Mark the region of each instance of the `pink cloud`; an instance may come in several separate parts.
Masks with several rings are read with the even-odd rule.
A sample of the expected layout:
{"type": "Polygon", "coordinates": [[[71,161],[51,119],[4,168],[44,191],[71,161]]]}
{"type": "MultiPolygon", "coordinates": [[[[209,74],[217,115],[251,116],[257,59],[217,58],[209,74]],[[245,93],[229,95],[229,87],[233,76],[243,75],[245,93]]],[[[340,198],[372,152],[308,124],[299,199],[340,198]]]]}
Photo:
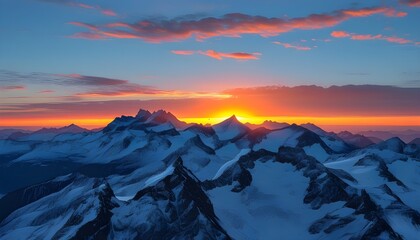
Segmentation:
{"type": "Polygon", "coordinates": [[[411,7],[420,7],[420,0],[400,0],[400,2],[407,5],[411,7]]]}
{"type": "Polygon", "coordinates": [[[105,9],[100,6],[96,5],[90,5],[83,3],[73,1],[69,0],[38,0],[44,2],[60,4],[64,5],[86,9],[91,9],[95,10],[104,15],[109,16],[117,16],[117,13],[112,10],[108,9],[105,9]]]}
{"type": "Polygon", "coordinates": [[[23,90],[27,87],[20,85],[15,85],[11,86],[0,86],[0,90],[23,90]]]}
{"type": "Polygon", "coordinates": [[[280,45],[286,48],[291,48],[302,51],[306,51],[311,50],[311,48],[306,46],[295,45],[288,43],[284,43],[276,41],[272,43],[279,45],[280,45]]]}
{"type": "Polygon", "coordinates": [[[245,61],[248,60],[257,60],[261,53],[257,53],[235,52],[232,53],[218,52],[214,50],[201,51],[183,50],[173,50],[172,53],[179,55],[186,55],[199,54],[203,55],[219,60],[224,60],[222,59],[227,58],[245,61]]]}
{"type": "Polygon", "coordinates": [[[355,35],[351,35],[351,39],[356,40],[367,40],[382,39],[382,35],[378,34],[379,35],[373,35],[369,34],[363,35],[353,34],[355,35]]]}
{"type": "Polygon", "coordinates": [[[67,23],[75,26],[83,27],[93,31],[100,31],[98,30],[100,29],[95,26],[91,24],[84,23],[78,22],[71,22],[67,23]]]}
{"type": "Polygon", "coordinates": [[[195,51],[187,50],[172,50],[171,52],[178,55],[191,55],[195,53],[195,51]]]}
{"type": "Polygon", "coordinates": [[[398,37],[387,37],[383,38],[383,39],[389,42],[401,44],[405,44],[413,42],[410,40],[398,37]]]}
{"type": "Polygon", "coordinates": [[[46,94],[53,93],[56,91],[52,90],[43,90],[38,93],[46,94]]]}
{"type": "Polygon", "coordinates": [[[214,58],[218,60],[221,60],[225,58],[229,58],[239,60],[257,60],[259,55],[262,55],[259,53],[247,53],[243,52],[227,53],[219,52],[212,50],[208,50],[206,51],[198,51],[198,53],[209,57],[214,58]]]}
{"type": "Polygon", "coordinates": [[[108,16],[117,16],[117,13],[112,10],[108,9],[100,9],[101,13],[108,16]]]}
{"type": "MultiPolygon", "coordinates": [[[[191,38],[199,40],[220,36],[227,37],[239,37],[243,35],[250,34],[259,35],[263,37],[271,37],[295,30],[308,30],[325,28],[335,26],[349,19],[354,18],[367,17],[376,14],[381,14],[388,17],[403,17],[401,13],[392,8],[384,7],[377,7],[373,8],[351,9],[335,11],[329,14],[313,14],[305,17],[288,19],[282,18],[272,18],[235,13],[227,14],[219,18],[213,17],[208,17],[195,20],[181,20],[177,19],[167,20],[144,20],[134,23],[115,22],[96,26],[93,29],[90,24],[88,28],[93,34],[93,39],[98,39],[101,34],[104,38],[134,38],[149,42],[155,43],[171,41],[179,41],[191,38]]],[[[76,33],[73,37],[77,37],[81,36],[76,33]]],[[[89,37],[85,33],[82,37],[89,37]]],[[[77,25],[83,27],[83,23],[77,25]]]]}
{"type": "Polygon", "coordinates": [[[349,37],[350,35],[350,34],[344,31],[333,31],[331,34],[332,37],[338,38],[342,38],[349,37]]]}
{"type": "MultiPolygon", "coordinates": [[[[387,41],[392,43],[405,44],[409,44],[414,42],[410,40],[403,38],[392,36],[384,36],[380,34],[375,35],[367,34],[358,34],[350,33],[343,31],[333,31],[331,34],[332,37],[339,38],[349,38],[353,40],[382,40],[387,41]]],[[[416,45],[415,41],[414,44],[416,45]]]]}

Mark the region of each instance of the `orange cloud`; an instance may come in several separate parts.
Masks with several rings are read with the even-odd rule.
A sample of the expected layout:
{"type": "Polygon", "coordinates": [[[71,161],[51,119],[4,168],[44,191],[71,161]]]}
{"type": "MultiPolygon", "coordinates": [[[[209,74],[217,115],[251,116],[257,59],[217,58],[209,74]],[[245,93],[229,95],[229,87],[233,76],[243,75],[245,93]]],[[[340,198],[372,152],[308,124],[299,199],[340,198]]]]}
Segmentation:
{"type": "Polygon", "coordinates": [[[343,13],[350,16],[355,17],[364,17],[369,16],[375,14],[379,14],[381,13],[387,16],[392,17],[403,17],[407,15],[407,13],[403,12],[396,11],[396,10],[392,8],[382,7],[379,7],[375,8],[368,8],[357,10],[344,10],[343,13]]]}
{"type": "Polygon", "coordinates": [[[247,53],[241,52],[227,53],[219,52],[212,50],[209,50],[205,51],[200,51],[197,53],[214,58],[218,60],[222,60],[224,58],[229,58],[239,60],[257,60],[259,55],[262,55],[259,53],[247,53]]]}
{"type": "Polygon", "coordinates": [[[350,34],[344,31],[333,31],[331,34],[332,37],[338,38],[342,38],[349,37],[350,35],[350,34]]]}
{"type": "Polygon", "coordinates": [[[261,53],[256,53],[236,52],[230,53],[218,52],[214,50],[201,51],[183,50],[172,50],[171,52],[178,55],[191,55],[196,53],[199,54],[203,55],[219,60],[221,60],[225,58],[229,58],[239,60],[245,61],[248,60],[257,60],[259,55],[261,55],[261,53]]]}
{"type": "Polygon", "coordinates": [[[364,35],[360,35],[354,34],[355,35],[351,35],[351,39],[356,40],[367,40],[382,39],[382,35],[378,34],[379,35],[372,35],[368,34],[364,35]]]}
{"type": "Polygon", "coordinates": [[[387,37],[383,38],[383,39],[389,42],[403,44],[411,43],[412,41],[410,40],[398,37],[387,37]]]}
{"type": "MultiPolygon", "coordinates": [[[[279,18],[272,18],[235,13],[227,14],[219,18],[209,17],[196,20],[180,20],[179,18],[170,20],[143,20],[132,24],[121,22],[117,22],[91,27],[91,25],[87,25],[92,35],[76,33],[73,37],[89,38],[93,39],[109,38],[127,38],[140,39],[148,42],[157,43],[167,41],[179,41],[194,37],[199,40],[220,36],[229,37],[239,37],[246,34],[253,34],[268,37],[276,36],[283,33],[299,29],[303,30],[318,29],[335,26],[349,19],[354,18],[367,17],[376,14],[381,14],[388,17],[404,17],[404,13],[396,11],[395,9],[386,7],[339,10],[329,14],[313,14],[305,17],[289,19],[279,18]]],[[[86,27],[83,22],[77,26],[86,27]]]]}
{"type": "Polygon", "coordinates": [[[306,51],[311,50],[311,48],[306,46],[295,45],[288,43],[284,43],[277,41],[276,41],[272,43],[279,45],[280,45],[286,48],[292,48],[297,50],[306,51]]]}
{"type": "Polygon", "coordinates": [[[191,55],[195,53],[195,51],[187,50],[172,50],[171,52],[178,55],[191,55]]]}
{"type": "Polygon", "coordinates": [[[393,43],[404,44],[408,44],[412,43],[417,46],[416,42],[403,38],[392,36],[384,36],[380,34],[375,35],[367,34],[358,34],[350,33],[343,31],[333,31],[331,34],[332,37],[339,38],[349,38],[353,40],[384,40],[393,43]]]}

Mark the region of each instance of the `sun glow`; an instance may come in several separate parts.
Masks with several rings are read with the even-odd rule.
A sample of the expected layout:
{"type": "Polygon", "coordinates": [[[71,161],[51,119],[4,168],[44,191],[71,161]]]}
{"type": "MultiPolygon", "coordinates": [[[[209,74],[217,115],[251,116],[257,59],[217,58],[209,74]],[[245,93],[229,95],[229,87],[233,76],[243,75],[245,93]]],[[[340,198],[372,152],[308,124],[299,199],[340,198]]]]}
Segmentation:
{"type": "Polygon", "coordinates": [[[233,115],[235,115],[239,121],[243,123],[260,124],[267,120],[279,122],[285,122],[291,124],[293,123],[298,124],[302,124],[310,122],[319,125],[328,125],[363,126],[420,126],[420,116],[385,116],[381,117],[363,116],[337,117],[333,117],[289,116],[254,116],[246,115],[232,114],[230,115],[226,115],[223,117],[201,118],[180,118],[180,120],[190,123],[215,124],[220,122],[228,118],[233,115]]]}
{"type": "MultiPolygon", "coordinates": [[[[231,111],[222,111],[214,117],[179,117],[179,120],[189,123],[208,124],[213,125],[221,122],[234,115],[235,115],[238,120],[243,123],[260,124],[267,120],[273,121],[299,124],[307,123],[309,122],[321,126],[333,125],[338,126],[420,126],[420,116],[386,116],[380,117],[364,116],[342,117],[327,117],[283,116],[253,116],[243,111],[238,114],[238,113],[231,111]]],[[[111,122],[114,118],[103,118],[98,117],[94,118],[20,118],[0,119],[0,126],[5,127],[24,127],[28,126],[51,127],[60,127],[72,124],[76,124],[82,127],[89,128],[95,128],[104,127],[111,122]]]]}

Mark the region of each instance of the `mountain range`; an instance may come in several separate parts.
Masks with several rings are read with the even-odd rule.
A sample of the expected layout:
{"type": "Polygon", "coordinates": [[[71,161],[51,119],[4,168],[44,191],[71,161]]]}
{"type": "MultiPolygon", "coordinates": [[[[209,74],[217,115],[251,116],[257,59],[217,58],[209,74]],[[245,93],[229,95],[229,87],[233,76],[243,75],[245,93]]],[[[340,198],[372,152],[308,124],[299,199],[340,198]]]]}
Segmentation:
{"type": "Polygon", "coordinates": [[[135,116],[119,116],[101,130],[91,131],[73,125],[58,129],[45,129],[34,132],[9,133],[0,140],[0,239],[384,239],[418,239],[420,232],[420,183],[418,179],[420,171],[420,147],[418,139],[408,144],[396,136],[379,142],[361,134],[327,132],[313,124],[292,125],[267,121],[260,125],[243,124],[233,116],[218,124],[210,126],[182,122],[169,112],[140,110],[135,116]]]}

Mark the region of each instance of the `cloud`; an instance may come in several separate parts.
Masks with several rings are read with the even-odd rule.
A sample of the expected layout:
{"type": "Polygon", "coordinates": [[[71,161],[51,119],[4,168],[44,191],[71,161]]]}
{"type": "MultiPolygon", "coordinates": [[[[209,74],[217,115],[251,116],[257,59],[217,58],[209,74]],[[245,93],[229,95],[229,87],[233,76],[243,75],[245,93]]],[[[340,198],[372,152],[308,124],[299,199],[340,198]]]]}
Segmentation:
{"type": "Polygon", "coordinates": [[[295,87],[273,86],[250,88],[234,89],[223,92],[232,95],[234,99],[250,104],[249,109],[256,111],[255,114],[262,116],[268,113],[275,115],[305,116],[396,116],[400,115],[409,116],[420,116],[420,94],[419,96],[420,88],[406,88],[390,86],[368,85],[348,85],[344,86],[332,86],[327,88],[316,86],[299,86],[295,87]]]}
{"type": "Polygon", "coordinates": [[[400,3],[407,5],[411,7],[420,7],[420,0],[400,0],[400,3]]]}
{"type": "Polygon", "coordinates": [[[199,51],[185,50],[173,50],[172,53],[179,55],[186,55],[199,54],[203,55],[219,60],[223,60],[224,58],[228,58],[242,61],[253,60],[257,60],[261,54],[262,53],[254,52],[256,53],[236,52],[228,53],[222,52],[218,52],[214,50],[199,51]]]}
{"type": "Polygon", "coordinates": [[[10,86],[0,86],[0,90],[24,90],[26,87],[22,85],[14,85],[10,86]]]}
{"type": "Polygon", "coordinates": [[[364,35],[354,34],[349,37],[354,40],[367,40],[382,39],[382,35],[381,34],[375,35],[368,34],[364,35]]]}
{"type": "Polygon", "coordinates": [[[44,94],[54,93],[56,91],[52,90],[46,89],[48,90],[43,90],[38,92],[44,94]]]}
{"type": "Polygon", "coordinates": [[[161,94],[165,92],[165,91],[157,89],[153,87],[129,82],[128,80],[124,80],[101,77],[93,76],[88,76],[77,74],[57,74],[58,77],[64,77],[63,84],[77,86],[90,86],[94,89],[85,91],[75,94],[75,96],[82,97],[109,96],[126,96],[130,95],[151,94],[161,94]]]}
{"type": "Polygon", "coordinates": [[[295,30],[311,30],[332,27],[352,18],[366,17],[377,14],[381,14],[388,17],[401,17],[406,16],[401,12],[399,12],[392,8],[386,7],[375,7],[373,8],[350,9],[335,11],[328,14],[314,14],[304,17],[288,19],[286,18],[272,18],[260,16],[254,16],[238,13],[230,13],[218,18],[214,17],[207,17],[195,20],[182,18],[178,18],[167,20],[155,20],[157,19],[144,20],[134,23],[114,22],[102,25],[96,25],[92,28],[93,24],[79,23],[79,26],[87,28],[90,32],[76,33],[71,37],[78,38],[88,38],[92,39],[111,38],[118,38],[139,39],[148,42],[156,43],[163,42],[179,41],[194,37],[198,40],[221,36],[226,37],[238,37],[248,34],[259,35],[263,37],[271,37],[295,30]]]}
{"type": "Polygon", "coordinates": [[[113,79],[109,78],[93,76],[88,76],[77,74],[56,74],[56,76],[64,78],[63,83],[69,85],[81,85],[102,86],[108,86],[123,85],[128,83],[128,80],[113,79]]]}
{"type": "Polygon", "coordinates": [[[311,48],[306,46],[295,45],[288,43],[284,43],[277,41],[276,41],[272,43],[279,45],[280,45],[286,48],[291,48],[302,51],[306,51],[311,50],[311,48]]]}
{"type": "Polygon", "coordinates": [[[215,59],[220,60],[224,59],[225,58],[229,58],[239,60],[257,60],[259,55],[262,55],[259,53],[249,53],[241,52],[227,53],[219,52],[212,50],[209,50],[205,51],[199,51],[198,53],[215,59]]]}
{"type": "Polygon", "coordinates": [[[331,34],[332,37],[338,38],[342,38],[349,37],[350,35],[350,34],[344,31],[333,31],[331,34]]]}
{"type": "Polygon", "coordinates": [[[389,86],[367,85],[349,85],[343,86],[320,87],[316,86],[298,86],[294,87],[276,86],[264,86],[253,88],[246,88],[225,90],[224,94],[230,95],[230,98],[204,98],[198,97],[194,98],[188,97],[174,99],[134,100],[122,100],[108,99],[104,101],[92,100],[86,101],[82,100],[66,102],[31,103],[7,105],[0,105],[1,114],[11,119],[50,118],[67,118],[71,116],[75,118],[113,118],[122,114],[127,115],[133,115],[141,108],[152,110],[165,109],[172,112],[177,116],[186,117],[211,117],[218,113],[229,111],[233,112],[238,111],[247,112],[252,116],[286,116],[309,117],[381,117],[420,116],[420,101],[419,88],[405,88],[389,86]],[[41,111],[32,111],[39,108],[41,111]]]}
{"type": "MultiPolygon", "coordinates": [[[[398,37],[384,37],[383,39],[389,42],[403,44],[411,43],[412,41],[410,40],[398,37]]],[[[417,45],[417,41],[415,44],[417,45]]]]}
{"type": "MultiPolygon", "coordinates": [[[[69,86],[69,91],[78,92],[73,96],[79,99],[81,97],[110,96],[108,97],[116,96],[139,95],[146,94],[150,95],[167,93],[169,92],[152,87],[135,83],[125,80],[110,78],[95,76],[90,76],[78,74],[60,74],[38,73],[34,73],[24,74],[11,71],[1,70],[0,73],[0,83],[7,84],[14,82],[16,82],[34,85],[35,84],[42,84],[52,88],[52,91],[56,87],[69,86]]],[[[19,87],[17,86],[8,86],[11,87],[19,87]]]]}
{"type": "Polygon", "coordinates": [[[343,31],[334,31],[330,34],[332,37],[339,38],[349,38],[353,40],[382,40],[393,43],[402,44],[410,44],[417,45],[417,42],[414,42],[408,39],[392,36],[385,36],[381,34],[374,35],[368,34],[358,34],[350,33],[343,31]]]}
{"type": "Polygon", "coordinates": [[[51,3],[60,4],[72,7],[76,7],[86,9],[92,9],[97,11],[104,15],[109,16],[117,16],[118,14],[114,11],[110,9],[105,9],[97,5],[90,5],[82,3],[69,0],[38,0],[38,1],[51,3]]]}
{"type": "Polygon", "coordinates": [[[195,51],[189,50],[173,50],[171,51],[173,54],[182,55],[191,55],[195,53],[195,51]]]}

